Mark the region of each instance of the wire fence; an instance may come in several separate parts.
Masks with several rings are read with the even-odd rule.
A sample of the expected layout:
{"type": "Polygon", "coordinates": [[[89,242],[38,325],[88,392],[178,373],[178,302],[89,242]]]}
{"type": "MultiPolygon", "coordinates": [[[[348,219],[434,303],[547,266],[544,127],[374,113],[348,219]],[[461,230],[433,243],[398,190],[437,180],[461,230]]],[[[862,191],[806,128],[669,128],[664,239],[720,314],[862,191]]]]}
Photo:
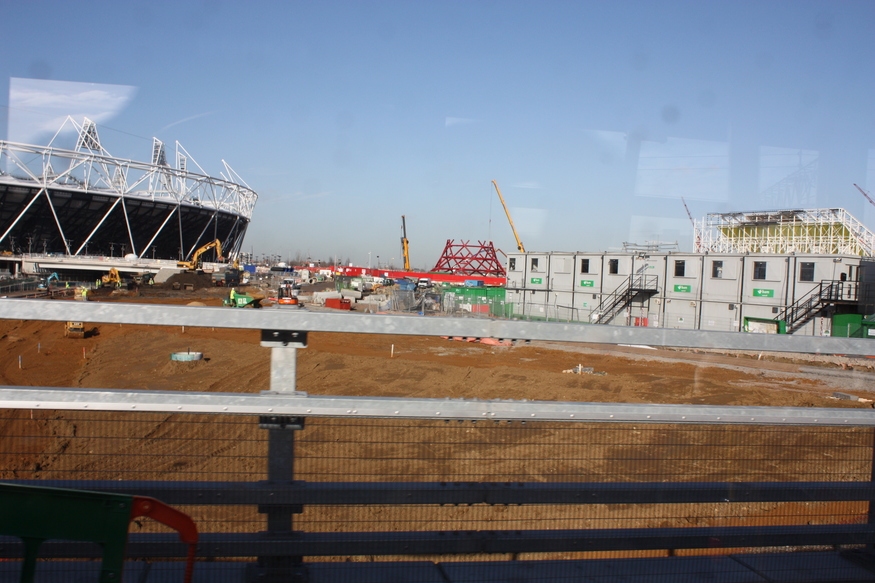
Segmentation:
{"type": "MultiPolygon", "coordinates": [[[[570,484],[628,485],[632,484],[868,482],[872,477],[873,435],[872,428],[526,422],[491,422],[373,419],[308,418],[294,438],[294,479],[303,484],[340,484],[410,483],[462,489],[482,484],[511,489],[529,485],[570,484]]],[[[0,480],[35,480],[56,486],[75,487],[85,481],[124,482],[127,489],[150,488],[154,481],[180,483],[183,488],[196,490],[204,483],[262,483],[268,479],[268,433],[253,416],[37,411],[20,410],[3,412],[0,423],[0,480]]],[[[533,504],[471,503],[409,503],[401,494],[387,503],[346,503],[339,494],[332,503],[305,504],[293,520],[295,531],[326,533],[343,531],[382,532],[653,528],[823,524],[862,524],[868,520],[868,502],[850,500],[686,503],[667,497],[665,503],[603,503],[583,497],[578,505],[533,499],[533,504]]],[[[254,502],[240,505],[209,504],[181,505],[204,533],[255,533],[265,530],[265,517],[254,502]]],[[[580,553],[545,553],[537,558],[566,558],[580,553]]],[[[151,532],[148,522],[141,522],[131,532],[151,532]]],[[[338,547],[338,558],[351,558],[338,547]]]]}

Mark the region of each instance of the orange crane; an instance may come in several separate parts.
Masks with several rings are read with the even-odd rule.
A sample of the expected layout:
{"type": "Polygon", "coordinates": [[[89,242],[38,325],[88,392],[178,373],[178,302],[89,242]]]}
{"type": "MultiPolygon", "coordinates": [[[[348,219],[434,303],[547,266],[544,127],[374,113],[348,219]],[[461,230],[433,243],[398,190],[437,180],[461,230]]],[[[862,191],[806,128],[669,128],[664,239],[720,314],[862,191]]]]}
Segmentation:
{"type": "Polygon", "coordinates": [[[515,238],[517,245],[518,251],[525,253],[526,251],[523,244],[520,239],[518,235],[513,222],[511,216],[500,191],[496,181],[492,179],[492,184],[493,184],[502,204],[515,238]]]}
{"type": "Polygon", "coordinates": [[[406,224],[405,215],[402,215],[402,236],[401,240],[402,248],[402,254],[404,262],[404,270],[408,272],[410,271],[409,247],[406,230],[406,224]]]}

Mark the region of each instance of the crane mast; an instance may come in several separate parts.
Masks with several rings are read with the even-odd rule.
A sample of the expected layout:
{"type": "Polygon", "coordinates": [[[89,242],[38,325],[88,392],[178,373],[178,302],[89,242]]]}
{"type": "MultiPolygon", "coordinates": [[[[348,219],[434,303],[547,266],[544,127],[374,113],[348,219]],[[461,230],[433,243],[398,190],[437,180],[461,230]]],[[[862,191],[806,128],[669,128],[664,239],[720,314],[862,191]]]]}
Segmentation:
{"type": "Polygon", "coordinates": [[[402,215],[402,236],[401,240],[402,248],[402,254],[404,262],[404,270],[410,272],[409,247],[406,230],[406,222],[405,215],[402,215]]]}
{"type": "Polygon", "coordinates": [[[874,207],[875,205],[875,200],[872,199],[869,194],[860,187],[855,183],[853,184],[874,207]]]}
{"type": "Polygon", "coordinates": [[[692,225],[695,238],[695,246],[694,251],[698,253],[702,250],[702,247],[700,237],[697,231],[696,224],[688,207],[683,196],[681,199],[687,215],[692,225]]]}
{"type": "Polygon", "coordinates": [[[695,222],[687,205],[683,197],[681,197],[681,200],[686,211],[686,213],[690,221],[694,228],[695,228],[695,222]]]}
{"type": "Polygon", "coordinates": [[[496,181],[492,179],[492,184],[493,184],[501,202],[514,235],[517,245],[518,251],[525,253],[526,251],[523,244],[520,239],[518,235],[506,204],[498,186],[496,181]]]}

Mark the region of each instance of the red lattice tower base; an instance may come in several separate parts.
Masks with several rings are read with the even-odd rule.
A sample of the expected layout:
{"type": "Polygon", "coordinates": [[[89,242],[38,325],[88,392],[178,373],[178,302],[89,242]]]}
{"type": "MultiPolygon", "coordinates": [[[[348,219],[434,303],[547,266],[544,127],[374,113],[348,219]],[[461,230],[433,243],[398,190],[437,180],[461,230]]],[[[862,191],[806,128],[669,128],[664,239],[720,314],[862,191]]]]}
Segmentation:
{"type": "Polygon", "coordinates": [[[448,240],[442,255],[435,266],[431,271],[436,272],[450,273],[456,275],[475,275],[504,277],[506,273],[504,268],[497,258],[492,242],[478,241],[475,246],[466,241],[456,244],[454,240],[448,240]]]}

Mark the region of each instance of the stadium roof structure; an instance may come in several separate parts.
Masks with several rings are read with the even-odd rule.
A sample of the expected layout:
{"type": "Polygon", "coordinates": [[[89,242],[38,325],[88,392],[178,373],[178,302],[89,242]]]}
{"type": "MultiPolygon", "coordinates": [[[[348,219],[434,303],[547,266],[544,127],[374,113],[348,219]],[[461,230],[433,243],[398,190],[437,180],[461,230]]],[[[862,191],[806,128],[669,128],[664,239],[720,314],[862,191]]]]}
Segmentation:
{"type": "Polygon", "coordinates": [[[153,138],[151,161],[147,163],[113,157],[102,145],[94,122],[86,118],[81,125],[69,116],[47,146],[42,146],[0,141],[0,248],[17,253],[51,253],[71,256],[129,254],[167,259],[188,259],[197,248],[219,239],[227,257],[239,254],[258,196],[223,160],[225,172],[218,178],[209,176],[177,141],[174,166],[168,165],[165,144],[153,138]],[[53,145],[69,124],[78,134],[75,149],[62,149],[53,145]],[[197,172],[187,169],[193,165],[197,172]]]}
{"type": "Polygon", "coordinates": [[[838,254],[868,256],[875,256],[875,235],[858,220],[843,208],[825,209],[758,211],[708,214],[705,219],[695,222],[694,228],[695,252],[736,253],[775,253],[838,254]]]}

